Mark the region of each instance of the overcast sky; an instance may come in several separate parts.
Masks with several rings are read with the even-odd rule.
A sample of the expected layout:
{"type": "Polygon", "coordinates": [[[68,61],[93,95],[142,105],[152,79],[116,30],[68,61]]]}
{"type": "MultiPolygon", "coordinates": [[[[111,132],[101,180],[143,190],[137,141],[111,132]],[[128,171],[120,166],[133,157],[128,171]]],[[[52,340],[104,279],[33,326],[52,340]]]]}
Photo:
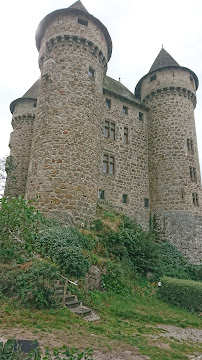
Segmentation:
{"type": "MultiPolygon", "coordinates": [[[[109,63],[108,75],[116,79],[121,78],[121,82],[132,91],[141,77],[147,73],[163,45],[166,51],[181,65],[189,68],[195,72],[199,79],[199,88],[197,92],[198,103],[195,112],[197,135],[200,160],[202,165],[202,39],[202,0],[171,0],[167,1],[159,0],[144,0],[140,1],[130,0],[119,1],[115,0],[83,0],[84,5],[88,11],[96,17],[107,27],[112,39],[113,45],[112,57],[109,63]]],[[[0,31],[1,35],[0,82],[0,157],[4,156],[9,154],[8,143],[11,130],[11,114],[8,108],[11,102],[25,93],[39,77],[38,60],[38,54],[35,44],[35,33],[38,25],[42,18],[52,11],[70,6],[75,0],[37,0],[33,1],[17,0],[1,0],[1,12],[0,31]]]]}

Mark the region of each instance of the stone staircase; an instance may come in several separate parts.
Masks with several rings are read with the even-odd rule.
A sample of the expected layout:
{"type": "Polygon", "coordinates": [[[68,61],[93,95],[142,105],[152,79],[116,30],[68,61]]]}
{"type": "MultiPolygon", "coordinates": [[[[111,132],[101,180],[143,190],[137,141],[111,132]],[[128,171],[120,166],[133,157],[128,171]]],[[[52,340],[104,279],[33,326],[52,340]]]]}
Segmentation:
{"type": "Polygon", "coordinates": [[[62,303],[72,312],[78,315],[83,317],[85,321],[93,321],[100,320],[100,317],[93,313],[92,310],[87,307],[82,305],[82,304],[75,295],[72,294],[68,291],[66,292],[63,285],[58,281],[55,285],[55,288],[57,296],[60,298],[62,303]],[[65,290],[65,294],[64,292],[65,290]]]}

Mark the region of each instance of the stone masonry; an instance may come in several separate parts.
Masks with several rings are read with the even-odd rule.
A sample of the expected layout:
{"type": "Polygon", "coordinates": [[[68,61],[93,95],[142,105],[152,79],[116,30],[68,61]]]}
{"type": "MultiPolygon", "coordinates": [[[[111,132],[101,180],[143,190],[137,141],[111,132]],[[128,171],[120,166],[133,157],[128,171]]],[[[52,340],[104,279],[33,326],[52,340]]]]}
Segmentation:
{"type": "Polygon", "coordinates": [[[82,2],[78,1],[67,9],[58,10],[46,16],[39,25],[36,35],[36,44],[39,51],[39,65],[41,72],[41,77],[27,92],[23,97],[12,102],[10,108],[13,115],[12,123],[13,129],[10,140],[11,153],[6,165],[8,172],[5,195],[10,196],[22,195],[29,199],[39,196],[37,206],[44,214],[61,218],[65,221],[73,220],[78,223],[89,221],[95,217],[97,202],[106,202],[147,227],[151,216],[156,215],[164,238],[174,243],[191,261],[198,263],[202,257],[202,244],[201,181],[195,129],[194,110],[196,103],[197,77],[193,71],[180,65],[162,48],[148,73],[138,83],[133,94],[122,84],[106,75],[108,62],[112,51],[112,43],[108,31],[100,21],[88,13],[82,2]]]}

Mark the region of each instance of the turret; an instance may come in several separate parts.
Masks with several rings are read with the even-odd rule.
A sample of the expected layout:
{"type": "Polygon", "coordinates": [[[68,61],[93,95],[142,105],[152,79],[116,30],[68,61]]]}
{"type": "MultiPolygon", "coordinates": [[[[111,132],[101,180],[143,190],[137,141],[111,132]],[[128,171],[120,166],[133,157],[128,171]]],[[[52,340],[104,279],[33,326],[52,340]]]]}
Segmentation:
{"type": "Polygon", "coordinates": [[[156,214],[160,222],[161,228],[166,239],[174,242],[184,253],[184,254],[192,259],[196,256],[196,251],[202,243],[200,239],[200,235],[196,231],[198,220],[201,214],[201,204],[202,200],[200,172],[195,127],[194,113],[194,109],[196,105],[196,91],[198,87],[198,79],[194,72],[187,68],[181,66],[162,48],[148,73],[139,82],[136,87],[136,97],[141,98],[142,103],[150,109],[148,115],[148,147],[149,169],[149,181],[151,208],[152,214],[156,214]]]}
{"type": "Polygon", "coordinates": [[[33,126],[35,117],[37,101],[37,95],[38,91],[39,81],[37,81],[22,97],[17,99],[12,102],[10,106],[10,110],[12,114],[12,123],[13,131],[10,136],[9,146],[10,148],[10,155],[7,159],[6,165],[7,177],[5,192],[5,196],[14,196],[25,195],[27,176],[28,169],[30,158],[30,152],[32,140],[33,126]]]}
{"type": "Polygon", "coordinates": [[[39,196],[38,207],[46,214],[67,217],[71,214],[76,221],[89,219],[95,215],[98,190],[98,178],[100,167],[100,120],[102,116],[102,103],[103,81],[112,49],[111,39],[107,30],[100,21],[88,13],[80,1],[78,1],[68,8],[55,11],[44,18],[39,25],[36,35],[36,44],[39,51],[39,65],[41,72],[41,78],[38,96],[37,113],[35,121],[26,193],[28,198],[39,196]]]}

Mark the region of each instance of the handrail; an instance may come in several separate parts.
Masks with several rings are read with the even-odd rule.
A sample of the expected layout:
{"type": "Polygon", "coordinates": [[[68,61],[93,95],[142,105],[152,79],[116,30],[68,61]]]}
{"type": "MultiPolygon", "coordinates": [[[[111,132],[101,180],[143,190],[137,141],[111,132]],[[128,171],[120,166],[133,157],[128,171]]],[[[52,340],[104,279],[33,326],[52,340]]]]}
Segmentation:
{"type": "Polygon", "coordinates": [[[76,282],[73,282],[67,278],[60,274],[58,275],[63,278],[64,280],[65,278],[65,282],[63,294],[63,298],[62,302],[64,306],[65,303],[66,295],[68,282],[76,286],[78,286],[76,282]]]}

